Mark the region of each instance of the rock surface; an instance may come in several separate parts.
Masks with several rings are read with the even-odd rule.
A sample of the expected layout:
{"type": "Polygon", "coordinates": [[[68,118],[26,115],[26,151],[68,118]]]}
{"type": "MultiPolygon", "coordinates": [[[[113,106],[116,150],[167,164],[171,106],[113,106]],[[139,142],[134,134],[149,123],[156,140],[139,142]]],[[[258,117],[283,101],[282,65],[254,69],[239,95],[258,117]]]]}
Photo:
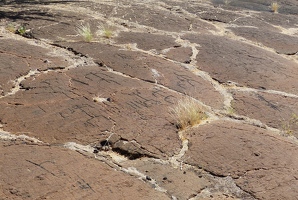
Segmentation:
{"type": "Polygon", "coordinates": [[[42,0],[38,1],[22,1],[9,0],[0,2],[0,87],[0,199],[156,199],[189,200],[234,199],[263,200],[298,199],[298,158],[298,130],[298,4],[296,0],[279,0],[280,8],[276,14],[271,11],[271,2],[259,0],[211,0],[203,1],[161,0],[143,1],[139,0],[67,1],[42,0]],[[180,130],[172,113],[177,101],[189,96],[198,103],[207,117],[193,127],[180,130]],[[84,29],[91,28],[91,41],[80,34],[79,28],[84,29]]]}

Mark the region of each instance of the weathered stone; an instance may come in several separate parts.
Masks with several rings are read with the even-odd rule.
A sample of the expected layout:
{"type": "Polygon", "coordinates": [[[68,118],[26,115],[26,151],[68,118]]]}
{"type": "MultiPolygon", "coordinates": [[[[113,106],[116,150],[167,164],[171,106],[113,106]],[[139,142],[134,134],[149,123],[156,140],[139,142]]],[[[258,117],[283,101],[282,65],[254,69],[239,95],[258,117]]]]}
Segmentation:
{"type": "Polygon", "coordinates": [[[0,53],[1,57],[0,68],[0,92],[3,95],[9,93],[15,85],[15,81],[16,79],[29,73],[30,70],[34,71],[35,70],[42,71],[47,69],[51,69],[59,67],[62,68],[66,67],[69,63],[64,59],[66,58],[50,55],[48,50],[44,48],[38,46],[30,45],[25,42],[21,41],[17,41],[10,39],[0,39],[0,53]]]}
{"type": "Polygon", "coordinates": [[[175,169],[169,165],[162,164],[157,161],[151,160],[142,159],[140,160],[136,160],[125,163],[120,163],[126,167],[132,166],[134,167],[144,174],[147,175],[148,179],[154,179],[159,186],[164,189],[169,193],[176,197],[178,199],[185,200],[195,196],[208,186],[210,186],[212,183],[201,175],[200,173],[189,169],[180,170],[180,168],[175,169]]]}
{"type": "Polygon", "coordinates": [[[0,163],[1,169],[0,190],[1,198],[12,199],[149,199],[171,199],[165,194],[154,189],[143,181],[134,178],[130,175],[123,172],[114,170],[109,166],[95,159],[91,159],[73,151],[57,147],[32,145],[18,144],[17,145],[12,142],[2,142],[0,144],[1,155],[0,163]]]}
{"type": "Polygon", "coordinates": [[[179,44],[175,43],[175,39],[171,37],[147,33],[140,33],[126,32],[122,32],[117,38],[117,43],[135,43],[137,44],[137,48],[148,51],[149,50],[156,50],[159,52],[164,49],[167,49],[178,45],[179,44]]]}
{"type": "Polygon", "coordinates": [[[192,50],[193,49],[189,48],[179,47],[180,48],[175,48],[170,50],[170,51],[166,53],[166,57],[172,60],[173,60],[183,63],[189,63],[191,62],[192,50]]]}
{"type": "Polygon", "coordinates": [[[241,115],[251,117],[249,118],[257,119],[261,121],[270,127],[273,127],[281,130],[286,133],[292,134],[298,138],[298,131],[297,133],[298,125],[298,111],[297,98],[289,97],[280,95],[263,93],[234,92],[233,95],[234,99],[232,103],[232,107],[236,113],[241,115]]]}
{"type": "Polygon", "coordinates": [[[120,8],[115,16],[120,17],[118,18],[129,20],[138,24],[147,26],[166,31],[173,32],[188,31],[192,23],[193,30],[205,30],[212,29],[215,27],[204,22],[193,19],[188,18],[183,16],[181,12],[174,11],[168,10],[154,9],[144,6],[139,5],[141,4],[134,4],[130,6],[130,10],[128,13],[126,9],[120,8]]]}
{"type": "MultiPolygon", "coordinates": [[[[240,28],[250,27],[251,28],[262,29],[266,32],[268,31],[279,32],[280,30],[276,27],[269,23],[268,23],[265,21],[254,16],[242,16],[244,17],[239,17],[231,23],[236,25],[240,28]]],[[[231,29],[232,29],[232,27],[228,28],[231,29]]]]}
{"type": "Polygon", "coordinates": [[[278,135],[267,130],[253,126],[237,122],[220,120],[200,126],[187,132],[190,141],[189,150],[185,155],[186,163],[200,167],[218,176],[232,176],[239,187],[251,194],[258,199],[294,199],[297,197],[298,181],[296,177],[298,162],[297,156],[298,150],[297,144],[278,135]],[[286,188],[287,192],[282,192],[286,188]]]}
{"type": "Polygon", "coordinates": [[[174,102],[177,97],[174,93],[147,83],[133,79],[117,75],[111,72],[104,71],[97,66],[91,66],[87,67],[74,69],[66,73],[48,73],[22,82],[23,87],[28,89],[18,93],[12,97],[7,98],[0,103],[1,122],[5,125],[5,129],[12,132],[28,132],[28,135],[39,138],[43,141],[51,143],[64,143],[68,141],[73,141],[85,144],[95,143],[107,139],[111,133],[107,132],[113,127],[115,127],[114,132],[124,139],[128,141],[134,140],[138,143],[150,153],[156,156],[160,156],[171,155],[179,149],[180,145],[180,141],[174,125],[170,124],[171,118],[169,114],[169,108],[174,102]],[[103,102],[92,100],[97,98],[103,99],[103,102]],[[107,101],[108,97],[111,101],[107,101]]]}
{"type": "Polygon", "coordinates": [[[147,82],[160,84],[178,92],[190,95],[208,105],[211,105],[217,108],[221,108],[223,105],[223,97],[215,90],[213,86],[202,78],[193,74],[193,73],[181,66],[172,62],[156,57],[144,53],[134,52],[96,43],[89,44],[83,43],[60,43],[66,46],[70,47],[74,50],[94,59],[94,61],[115,71],[120,72],[133,78],[137,78],[147,82]]]}
{"type": "Polygon", "coordinates": [[[298,38],[293,36],[286,35],[281,33],[266,31],[264,29],[254,28],[248,28],[241,27],[237,28],[230,28],[235,34],[256,42],[261,43],[265,46],[272,48],[278,53],[283,54],[291,55],[295,55],[298,51],[298,38]]]}
{"type": "MultiPolygon", "coordinates": [[[[278,26],[289,29],[289,28],[293,28],[293,25],[296,24],[297,24],[298,17],[297,15],[298,11],[296,11],[296,13],[295,15],[287,14],[287,13],[284,15],[280,14],[276,14],[268,12],[263,12],[259,14],[259,17],[265,21],[266,22],[272,25],[278,26]]],[[[296,0],[296,5],[293,5],[292,7],[297,10],[297,1],[296,0]]],[[[282,8],[282,5],[281,7],[279,10],[279,12],[281,8],[282,8]]]]}
{"type": "Polygon", "coordinates": [[[202,35],[186,35],[184,38],[196,43],[200,44],[199,52],[197,58],[197,64],[200,69],[209,73],[212,77],[214,79],[221,83],[235,82],[239,86],[244,86],[259,89],[266,89],[279,90],[291,93],[298,94],[298,82],[296,81],[298,77],[298,71],[297,64],[275,54],[254,46],[230,39],[218,36],[202,35]]]}
{"type": "Polygon", "coordinates": [[[297,0],[285,0],[277,2],[281,5],[277,14],[271,11],[270,2],[263,0],[214,0],[206,1],[156,0],[145,1],[135,0],[107,1],[19,1],[7,0],[0,8],[0,144],[1,160],[0,199],[201,199],[243,199],[247,200],[264,199],[297,199],[297,148],[296,138],[277,134],[282,133],[293,133],[297,138],[297,113],[296,96],[298,92],[297,49],[297,0]],[[178,132],[168,109],[182,96],[191,96],[208,106],[209,118],[205,124],[178,132]],[[87,43],[78,32],[78,26],[89,24],[93,35],[93,40],[87,43]],[[102,27],[110,27],[115,33],[112,38],[103,38],[102,27]],[[137,48],[125,44],[129,43],[137,43],[137,48]],[[266,125],[277,129],[265,130],[266,125]]]}

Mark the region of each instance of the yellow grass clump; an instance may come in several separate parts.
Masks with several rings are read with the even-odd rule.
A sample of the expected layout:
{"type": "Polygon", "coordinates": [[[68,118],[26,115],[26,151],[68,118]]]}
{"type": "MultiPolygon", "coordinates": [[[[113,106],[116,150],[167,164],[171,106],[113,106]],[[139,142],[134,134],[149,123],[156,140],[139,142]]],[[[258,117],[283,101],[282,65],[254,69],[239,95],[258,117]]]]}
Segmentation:
{"type": "Polygon", "coordinates": [[[278,10],[280,6],[277,2],[273,2],[271,5],[271,8],[272,12],[277,13],[278,13],[278,10]]]}
{"type": "Polygon", "coordinates": [[[200,123],[203,120],[207,118],[207,116],[204,111],[203,107],[193,98],[188,96],[187,96],[177,101],[177,102],[174,106],[170,108],[170,112],[175,121],[175,124],[178,129],[183,130],[190,126],[193,126],[200,123]]]}
{"type": "Polygon", "coordinates": [[[80,25],[77,29],[78,34],[83,37],[84,41],[89,42],[91,42],[93,38],[93,35],[89,24],[85,24],[87,25],[80,25]]]}

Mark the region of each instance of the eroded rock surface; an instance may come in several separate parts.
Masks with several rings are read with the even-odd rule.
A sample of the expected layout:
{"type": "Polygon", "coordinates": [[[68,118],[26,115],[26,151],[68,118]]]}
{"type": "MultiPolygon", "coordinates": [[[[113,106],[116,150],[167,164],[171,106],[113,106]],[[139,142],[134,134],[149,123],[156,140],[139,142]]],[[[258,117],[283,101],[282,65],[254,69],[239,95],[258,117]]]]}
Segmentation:
{"type": "Polygon", "coordinates": [[[208,199],[243,199],[247,200],[262,199],[268,200],[297,199],[298,107],[298,4],[296,0],[279,1],[280,6],[277,13],[271,11],[271,2],[259,0],[211,0],[203,1],[161,0],[143,1],[138,0],[108,1],[54,1],[50,0],[32,1],[20,1],[9,0],[0,2],[0,173],[0,199],[181,199],[185,200],[208,199]],[[188,95],[199,104],[207,116],[200,124],[180,130],[171,112],[177,101],[188,95]],[[77,30],[90,27],[89,39],[77,30]]]}

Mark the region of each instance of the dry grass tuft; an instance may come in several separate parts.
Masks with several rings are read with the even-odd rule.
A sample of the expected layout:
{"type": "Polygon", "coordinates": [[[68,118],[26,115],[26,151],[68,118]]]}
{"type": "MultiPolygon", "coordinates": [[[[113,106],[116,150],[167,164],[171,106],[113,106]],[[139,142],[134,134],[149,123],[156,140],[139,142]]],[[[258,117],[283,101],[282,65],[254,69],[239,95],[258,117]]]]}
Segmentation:
{"type": "Polygon", "coordinates": [[[177,128],[181,130],[183,130],[190,126],[193,126],[200,123],[203,120],[207,118],[207,116],[204,111],[203,107],[194,99],[188,96],[177,101],[176,105],[171,108],[170,107],[170,112],[176,122],[175,123],[177,128]]]}
{"type": "Polygon", "coordinates": [[[280,6],[277,2],[275,2],[271,4],[271,8],[272,12],[277,13],[278,13],[278,8],[279,10],[280,6]]]}
{"type": "Polygon", "coordinates": [[[115,36],[115,33],[114,28],[108,25],[103,25],[99,26],[98,36],[99,35],[105,38],[110,39],[115,36]]]}
{"type": "Polygon", "coordinates": [[[81,36],[83,37],[84,41],[89,42],[91,42],[93,38],[93,35],[89,24],[85,24],[87,25],[80,25],[77,29],[77,33],[81,36]]]}
{"type": "Polygon", "coordinates": [[[294,112],[292,115],[292,116],[289,121],[284,121],[282,124],[282,132],[286,134],[287,135],[293,135],[294,131],[294,129],[298,124],[298,114],[297,116],[294,112]]]}

